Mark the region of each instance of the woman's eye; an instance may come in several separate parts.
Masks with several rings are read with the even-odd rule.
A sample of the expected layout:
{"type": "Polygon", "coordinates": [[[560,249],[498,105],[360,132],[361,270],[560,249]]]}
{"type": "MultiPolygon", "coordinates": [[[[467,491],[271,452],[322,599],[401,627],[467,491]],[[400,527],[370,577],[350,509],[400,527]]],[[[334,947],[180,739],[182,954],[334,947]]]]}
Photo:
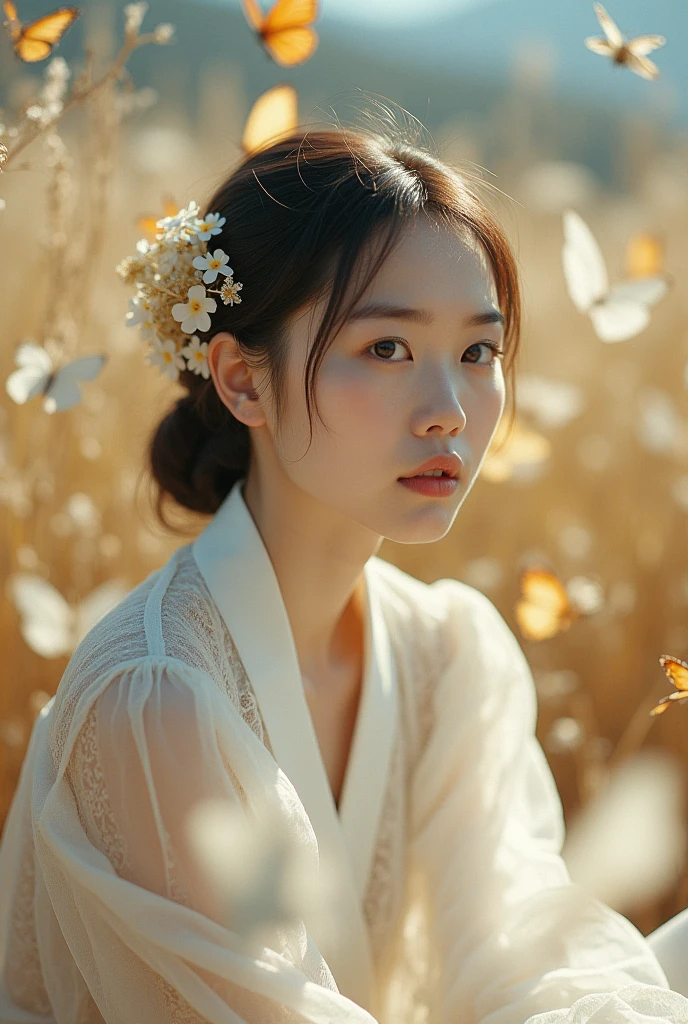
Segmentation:
{"type": "Polygon", "coordinates": [[[468,347],[463,355],[477,351],[477,359],[470,358],[466,361],[479,365],[492,365],[496,360],[504,355],[503,350],[497,345],[491,342],[479,342],[468,347]],[[481,348],[487,351],[489,358],[483,362],[479,362],[480,353],[479,351],[481,348]]]}
{"type": "MultiPolygon", "coordinates": [[[[466,361],[478,365],[490,366],[494,364],[496,360],[504,355],[503,351],[497,344],[490,342],[479,342],[472,345],[467,348],[464,355],[468,357],[466,361]],[[480,359],[482,353],[488,355],[487,359],[480,359]]],[[[367,352],[373,352],[378,361],[397,362],[404,360],[392,358],[395,346],[408,350],[406,343],[396,339],[385,339],[374,343],[368,347],[367,352]]]]}
{"type": "Polygon", "coordinates": [[[403,347],[403,343],[395,339],[384,339],[386,340],[379,341],[370,346],[367,351],[377,349],[382,351],[382,354],[376,351],[375,356],[381,361],[396,362],[401,360],[395,359],[391,359],[390,356],[393,352],[396,345],[403,347]]]}

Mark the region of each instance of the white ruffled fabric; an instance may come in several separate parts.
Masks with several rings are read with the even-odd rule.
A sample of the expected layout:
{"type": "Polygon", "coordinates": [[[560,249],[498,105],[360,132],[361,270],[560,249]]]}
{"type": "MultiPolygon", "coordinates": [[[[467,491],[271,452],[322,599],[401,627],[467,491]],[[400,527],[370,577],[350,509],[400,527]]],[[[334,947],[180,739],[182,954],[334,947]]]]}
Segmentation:
{"type": "MultiPolygon", "coordinates": [[[[401,712],[364,909],[374,960],[375,1002],[365,1008],[344,995],[305,922],[275,929],[271,943],[258,947],[224,921],[189,850],[184,829],[185,815],[201,797],[224,801],[229,810],[288,829],[317,873],[319,843],[301,797],[274,757],[252,686],[187,544],[94,628],[72,658],[55,697],[37,718],[0,847],[0,1024],[405,1024],[683,1024],[688,1021],[688,999],[671,991],[647,940],[628,921],[571,885],[560,854],[564,821],[554,781],[535,735],[536,701],[531,673],[517,641],[489,599],[454,579],[425,585],[377,558],[369,575],[380,601],[397,668],[401,712]],[[165,654],[149,652],[153,632],[163,641],[165,654]]],[[[365,786],[351,800],[366,800],[365,786]]]]}

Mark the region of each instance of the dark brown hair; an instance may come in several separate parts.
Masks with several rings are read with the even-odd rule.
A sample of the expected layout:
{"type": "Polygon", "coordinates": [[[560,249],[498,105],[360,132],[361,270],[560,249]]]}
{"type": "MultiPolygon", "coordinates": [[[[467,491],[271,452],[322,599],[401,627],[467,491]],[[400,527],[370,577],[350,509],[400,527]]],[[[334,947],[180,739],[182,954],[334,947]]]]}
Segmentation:
{"type": "MultiPolygon", "coordinates": [[[[478,193],[480,180],[475,174],[456,171],[429,153],[405,141],[360,130],[335,128],[294,134],[244,159],[206,204],[207,212],[219,212],[227,222],[212,244],[226,251],[243,287],[241,305],[225,306],[220,300],[205,341],[221,330],[233,333],[248,365],[265,370],[278,421],[283,405],[283,383],[288,353],[286,323],[292,314],[321,297],[329,299],[306,364],[305,396],[311,430],[316,374],[329,343],[400,238],[404,224],[422,214],[480,242],[494,275],[500,308],[505,316],[505,371],[512,401],[514,364],[520,333],[520,302],[517,267],[507,239],[478,193]]],[[[213,515],[236,481],[247,474],[251,449],[248,427],[235,418],[219,398],[213,381],[184,369],[179,380],[188,391],[156,427],[149,447],[149,464],[157,494],[155,504],[157,518],[167,529],[177,530],[164,515],[167,498],[192,511],[213,515]]]]}

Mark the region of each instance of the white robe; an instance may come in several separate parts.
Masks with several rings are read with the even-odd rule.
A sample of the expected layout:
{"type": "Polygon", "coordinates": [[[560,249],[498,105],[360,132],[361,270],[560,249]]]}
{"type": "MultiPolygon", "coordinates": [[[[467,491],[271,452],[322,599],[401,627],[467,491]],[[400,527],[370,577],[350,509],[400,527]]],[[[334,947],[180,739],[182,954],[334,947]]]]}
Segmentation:
{"type": "Polygon", "coordinates": [[[74,653],[57,690],[36,720],[0,846],[0,1024],[288,1024],[610,1024],[688,1022],[688,999],[671,991],[649,944],[629,922],[572,886],[560,855],[564,832],[560,798],[535,733],[536,705],[532,676],[517,641],[491,602],[472,587],[447,578],[427,586],[376,556],[365,564],[364,684],[338,812],[305,698],[292,632],[271,561],[237,484],[196,541],[181,547],[93,628],[74,653]],[[259,948],[220,915],[195,871],[182,835],[187,813],[202,798],[220,799],[247,819],[254,813],[290,832],[315,874],[326,861],[336,878],[326,906],[310,910],[259,948]]]}

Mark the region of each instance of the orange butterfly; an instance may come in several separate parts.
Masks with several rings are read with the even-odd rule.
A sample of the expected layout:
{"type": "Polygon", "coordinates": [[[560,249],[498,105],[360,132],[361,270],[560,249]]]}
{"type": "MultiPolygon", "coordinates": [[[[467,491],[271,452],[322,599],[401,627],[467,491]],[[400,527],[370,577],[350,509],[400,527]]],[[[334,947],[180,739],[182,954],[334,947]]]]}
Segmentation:
{"type": "Polygon", "coordinates": [[[600,585],[587,577],[575,577],[566,587],[555,573],[543,567],[531,567],[521,572],[520,585],[521,593],[514,610],[517,623],[524,638],[533,641],[539,641],[551,638],[569,629],[573,622],[583,616],[592,614],[601,608],[603,601],[600,585]]]}
{"type": "Polygon", "coordinates": [[[587,48],[596,53],[611,57],[614,63],[627,66],[629,69],[645,79],[652,80],[660,76],[659,68],[645,55],[665,44],[666,40],[662,35],[644,35],[631,40],[626,40],[615,23],[601,3],[594,3],[594,10],[606,37],[587,37],[584,42],[587,48]]]}
{"type": "Polygon", "coordinates": [[[655,707],[650,711],[650,715],[658,715],[665,712],[671,703],[688,699],[688,663],[668,655],[661,655],[658,660],[668,678],[676,687],[675,692],[661,698],[655,707]]]}
{"type": "Polygon", "coordinates": [[[172,197],[168,195],[164,200],[164,214],[143,216],[138,219],[137,224],[138,228],[144,232],[150,239],[155,239],[160,230],[157,226],[157,222],[165,217],[173,216],[179,211],[179,206],[172,197]]]}
{"type": "Polygon", "coordinates": [[[259,97],[254,104],[247,120],[242,139],[243,150],[248,154],[262,148],[265,144],[294,131],[298,124],[297,91],[290,85],[278,85],[268,90],[259,97]]]}
{"type": "Polygon", "coordinates": [[[318,14],[318,0],[277,0],[267,15],[263,14],[256,0],[243,0],[244,11],[249,23],[259,36],[268,52],[275,62],[284,66],[290,66],[302,63],[311,57],[318,45],[318,36],[311,26],[318,14]]]}
{"type": "Polygon", "coordinates": [[[15,51],[21,60],[28,63],[41,61],[48,57],[61,40],[63,35],[81,13],[78,8],[71,7],[61,8],[25,26],[18,19],[16,7],[13,0],[4,0],[4,11],[8,20],[4,23],[8,28],[15,51]]]}

